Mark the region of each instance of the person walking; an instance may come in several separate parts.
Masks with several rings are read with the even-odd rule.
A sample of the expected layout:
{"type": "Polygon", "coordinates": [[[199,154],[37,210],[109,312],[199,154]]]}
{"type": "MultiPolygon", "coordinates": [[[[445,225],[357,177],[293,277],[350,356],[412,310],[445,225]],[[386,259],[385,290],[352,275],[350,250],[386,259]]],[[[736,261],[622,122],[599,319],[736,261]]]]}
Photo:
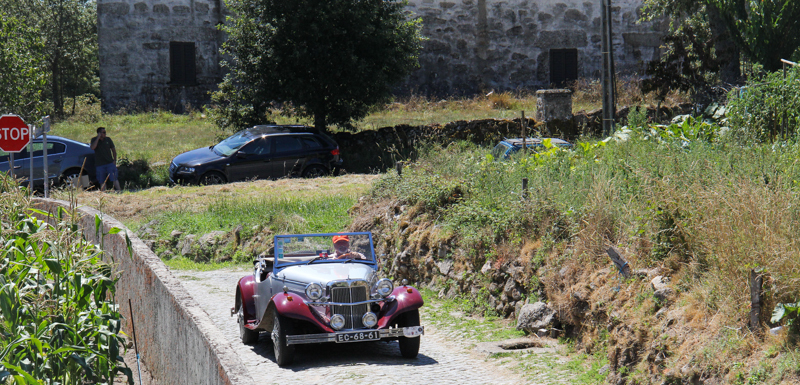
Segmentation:
{"type": "Polygon", "coordinates": [[[105,192],[105,185],[107,180],[113,182],[114,190],[118,192],[121,190],[117,175],[117,169],[116,165],[117,155],[114,143],[110,138],[106,136],[106,129],[103,127],[97,127],[97,135],[91,139],[90,145],[91,149],[95,151],[95,158],[96,174],[97,178],[100,183],[100,188],[101,192],[105,192]]]}

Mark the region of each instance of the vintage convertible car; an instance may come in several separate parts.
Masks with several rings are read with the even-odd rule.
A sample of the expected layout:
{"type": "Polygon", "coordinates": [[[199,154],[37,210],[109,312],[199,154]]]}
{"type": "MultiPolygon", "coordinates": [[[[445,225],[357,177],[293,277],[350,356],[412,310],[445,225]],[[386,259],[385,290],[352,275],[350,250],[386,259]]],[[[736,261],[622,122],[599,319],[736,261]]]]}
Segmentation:
{"type": "Polygon", "coordinates": [[[235,303],[230,315],[236,315],[242,343],[252,344],[258,341],[260,331],[269,331],[276,360],[279,366],[289,365],[293,361],[296,344],[343,343],[384,340],[398,340],[402,357],[411,358],[417,357],[424,328],[420,326],[419,309],[424,303],[419,292],[404,281],[397,287],[387,278],[379,279],[371,232],[352,232],[331,234],[279,235],[274,237],[274,254],[254,260],[254,273],[240,279],[236,288],[235,303]]]}

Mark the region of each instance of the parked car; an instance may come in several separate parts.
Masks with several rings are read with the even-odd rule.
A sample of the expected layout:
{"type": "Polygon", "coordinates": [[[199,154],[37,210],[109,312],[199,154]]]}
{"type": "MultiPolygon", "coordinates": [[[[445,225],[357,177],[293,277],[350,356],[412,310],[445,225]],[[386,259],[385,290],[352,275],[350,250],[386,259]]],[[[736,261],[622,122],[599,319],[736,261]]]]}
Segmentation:
{"type": "Polygon", "coordinates": [[[230,313],[236,316],[242,342],[246,344],[257,343],[261,331],[268,332],[273,345],[275,357],[279,367],[288,365],[293,361],[296,344],[341,343],[387,340],[398,340],[401,356],[414,359],[418,354],[421,336],[425,329],[420,324],[419,309],[424,303],[419,291],[403,282],[397,288],[390,279],[380,278],[370,232],[352,232],[331,234],[278,235],[274,237],[274,255],[257,258],[254,262],[254,273],[240,279],[235,290],[235,304],[230,313]]]}
{"type": "Polygon", "coordinates": [[[259,125],[238,132],[215,145],[194,150],[175,156],[169,167],[169,178],[174,183],[203,184],[217,184],[250,179],[273,179],[289,176],[316,177],[337,172],[342,163],[338,145],[328,136],[304,126],[259,125]]]}
{"type": "MultiPolygon", "coordinates": [[[[512,139],[505,139],[496,145],[491,152],[495,159],[500,160],[509,158],[514,154],[523,148],[523,138],[514,138],[512,139]]],[[[565,140],[557,138],[525,138],[525,146],[533,151],[539,151],[545,148],[544,141],[549,140],[552,145],[564,148],[571,148],[573,145],[565,140]]]]}
{"type": "MultiPolygon", "coordinates": [[[[47,135],[48,174],[52,184],[68,184],[81,175],[81,169],[83,169],[83,175],[89,175],[91,180],[95,180],[94,152],[89,145],[62,137],[47,135]]],[[[32,140],[30,144],[21,152],[14,154],[14,176],[21,180],[21,184],[28,185],[30,177],[30,164],[33,160],[33,177],[34,187],[44,186],[44,168],[43,139],[41,136],[32,140]]],[[[9,153],[0,150],[0,171],[8,172],[10,168],[10,158],[9,153]]]]}

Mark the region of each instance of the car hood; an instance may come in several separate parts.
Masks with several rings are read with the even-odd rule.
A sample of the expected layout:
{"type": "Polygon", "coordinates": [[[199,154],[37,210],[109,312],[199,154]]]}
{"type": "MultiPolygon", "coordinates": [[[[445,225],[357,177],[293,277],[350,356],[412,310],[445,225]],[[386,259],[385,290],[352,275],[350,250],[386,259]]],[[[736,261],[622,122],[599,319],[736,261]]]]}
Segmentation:
{"type": "Polygon", "coordinates": [[[310,265],[299,265],[287,267],[275,275],[279,278],[284,278],[288,280],[305,283],[310,283],[315,282],[324,285],[328,282],[338,280],[365,280],[369,282],[374,274],[375,270],[372,265],[368,265],[358,262],[351,262],[347,263],[318,263],[310,265]]]}
{"type": "Polygon", "coordinates": [[[205,147],[183,153],[177,156],[173,160],[173,162],[178,165],[194,166],[207,163],[218,160],[225,159],[225,158],[215,153],[211,147],[205,147]]]}

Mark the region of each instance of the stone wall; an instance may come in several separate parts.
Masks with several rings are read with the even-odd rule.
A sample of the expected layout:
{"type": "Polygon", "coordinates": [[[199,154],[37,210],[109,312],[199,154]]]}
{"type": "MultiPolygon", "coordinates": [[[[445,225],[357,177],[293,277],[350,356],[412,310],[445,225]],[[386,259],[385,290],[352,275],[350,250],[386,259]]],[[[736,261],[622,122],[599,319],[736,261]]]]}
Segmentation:
{"type": "MultiPolygon", "coordinates": [[[[600,2],[580,0],[511,0],[499,1],[477,0],[409,0],[408,10],[423,21],[422,35],[426,38],[420,58],[420,66],[396,92],[401,93],[420,93],[430,95],[458,95],[490,90],[538,89],[550,85],[550,49],[575,49],[577,53],[577,73],[579,77],[598,78],[601,69],[600,2]]],[[[215,27],[225,21],[226,10],[222,0],[98,0],[98,29],[102,101],[106,111],[115,111],[125,107],[163,108],[182,113],[187,105],[199,106],[209,102],[208,90],[214,90],[223,77],[218,50],[225,36],[215,27]],[[169,42],[195,42],[197,84],[192,86],[170,85],[169,42]]],[[[662,22],[637,23],[642,0],[615,0],[613,10],[615,62],[619,73],[628,74],[643,70],[644,63],[658,57],[661,36],[665,33],[666,24],[662,22]]]]}
{"type": "Polygon", "coordinates": [[[121,108],[160,108],[184,113],[186,106],[199,106],[209,102],[209,90],[214,90],[222,78],[219,48],[224,39],[223,33],[217,30],[217,25],[225,20],[224,1],[217,0],[98,0],[98,33],[101,92],[104,111],[115,111],[121,108]],[[196,85],[170,85],[170,42],[195,42],[196,85]]]}
{"type": "MultiPolygon", "coordinates": [[[[409,0],[409,10],[422,19],[423,29],[422,34],[427,38],[420,59],[421,68],[412,75],[405,87],[425,94],[470,94],[478,91],[541,88],[550,84],[550,49],[578,49],[578,77],[599,78],[601,67],[601,1],[571,0],[509,0],[499,1],[477,0],[409,0]]],[[[642,0],[614,0],[612,4],[615,61],[617,71],[625,75],[643,71],[645,63],[658,57],[661,38],[666,32],[667,22],[649,22],[637,24],[642,0]]]]}
{"type": "Polygon", "coordinates": [[[35,198],[33,202],[34,207],[52,215],[46,219],[52,222],[58,220],[56,214],[61,208],[69,215],[74,215],[80,230],[88,241],[101,245],[104,251],[104,257],[114,262],[121,275],[116,286],[115,298],[124,317],[123,329],[129,336],[133,336],[130,320],[134,318],[136,326],[136,337],[141,359],[146,365],[156,383],[165,384],[227,385],[242,384],[254,384],[239,357],[205,312],[158,257],[132,232],[116,220],[94,209],[87,207],[77,208],[69,202],[50,199],[35,198]],[[97,232],[95,222],[97,216],[103,220],[97,232]],[[113,227],[121,229],[120,234],[110,234],[113,227]],[[132,316],[128,304],[129,298],[135,311],[132,316]],[[129,234],[131,244],[127,244],[124,234],[129,234]]]}

